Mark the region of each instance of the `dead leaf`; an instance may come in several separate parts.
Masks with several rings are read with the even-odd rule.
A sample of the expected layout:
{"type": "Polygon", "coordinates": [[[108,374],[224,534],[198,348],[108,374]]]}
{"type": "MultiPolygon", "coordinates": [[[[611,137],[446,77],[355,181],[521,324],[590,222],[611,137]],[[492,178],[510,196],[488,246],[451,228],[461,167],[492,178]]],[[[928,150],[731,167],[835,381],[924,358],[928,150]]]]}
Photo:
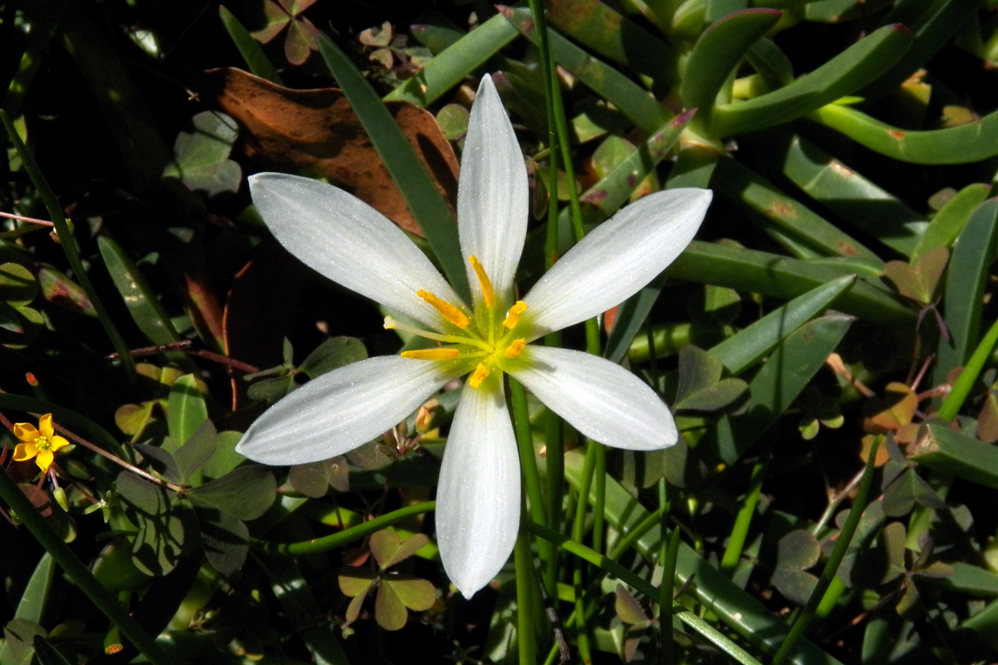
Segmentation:
{"type": "MultiPolygon", "coordinates": [[[[335,88],[296,90],[281,87],[240,70],[228,68],[207,71],[202,97],[235,119],[240,126],[240,137],[236,147],[265,167],[327,179],[332,183],[347,189],[407,231],[423,235],[400,192],[342,92],[335,88]]],[[[407,102],[388,102],[387,106],[440,190],[452,205],[457,193],[458,162],[455,154],[432,114],[407,102]]]]}

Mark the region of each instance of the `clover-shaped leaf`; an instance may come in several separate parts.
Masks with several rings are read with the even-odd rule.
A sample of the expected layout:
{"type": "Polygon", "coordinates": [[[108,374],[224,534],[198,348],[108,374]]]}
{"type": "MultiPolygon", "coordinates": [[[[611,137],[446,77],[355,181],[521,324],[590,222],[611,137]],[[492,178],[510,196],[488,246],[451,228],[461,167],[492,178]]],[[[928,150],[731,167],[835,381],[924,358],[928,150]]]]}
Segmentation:
{"type": "Polygon", "coordinates": [[[805,530],[796,530],[788,533],[780,539],[778,546],[778,557],[776,567],[770,581],[787,599],[802,605],[806,603],[817,582],[817,577],[805,571],[817,563],[821,555],[821,547],[813,534],[805,530]]]}
{"type": "Polygon", "coordinates": [[[349,473],[346,458],[341,455],[330,459],[291,467],[288,479],[294,489],[311,498],[320,498],[326,495],[330,487],[339,492],[349,491],[349,473]]]}
{"type": "Polygon", "coordinates": [[[422,611],[429,609],[436,600],[436,589],[430,582],[408,575],[401,575],[386,570],[411,556],[429,542],[425,534],[416,534],[405,540],[401,539],[395,531],[389,528],[372,534],[369,540],[369,546],[378,566],[378,571],[365,570],[350,566],[343,568],[338,577],[340,589],[347,596],[352,598],[346,614],[348,624],[354,622],[359,615],[364,599],[372,588],[377,588],[375,603],[375,619],[382,628],[392,631],[401,629],[405,625],[408,615],[407,610],[422,611]]]}
{"type": "Polygon", "coordinates": [[[734,404],[747,393],[748,385],[743,380],[731,378],[722,379],[723,365],[720,360],[703,350],[689,344],[679,351],[679,380],[674,408],[678,410],[684,409],[708,411],[717,411],[734,404]]]}
{"type": "Polygon", "coordinates": [[[883,397],[873,397],[866,402],[863,409],[865,417],[863,423],[864,430],[870,433],[879,434],[895,431],[912,422],[919,403],[917,394],[906,384],[898,382],[891,382],[887,386],[883,397]]]}
{"type": "Polygon", "coordinates": [[[938,287],[949,258],[949,251],[944,247],[936,247],[927,251],[916,260],[913,265],[900,261],[891,261],[886,263],[884,267],[885,276],[895,287],[902,296],[924,305],[928,305],[935,300],[938,287]]]}

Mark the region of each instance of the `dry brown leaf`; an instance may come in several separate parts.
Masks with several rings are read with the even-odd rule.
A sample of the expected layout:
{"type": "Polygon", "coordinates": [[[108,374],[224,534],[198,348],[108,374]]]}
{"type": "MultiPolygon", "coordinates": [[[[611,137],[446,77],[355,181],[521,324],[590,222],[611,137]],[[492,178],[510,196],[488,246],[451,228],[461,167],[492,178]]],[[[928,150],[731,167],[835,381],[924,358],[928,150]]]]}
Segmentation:
{"type": "MultiPolygon", "coordinates": [[[[228,68],[207,71],[202,99],[236,119],[241,129],[237,147],[263,167],[327,179],[356,195],[407,231],[422,235],[401,194],[342,92],[336,89],[293,90],[279,86],[240,70],[228,68]]],[[[387,106],[440,190],[451,204],[456,200],[458,161],[452,147],[429,112],[407,102],[388,102],[387,106]]]]}

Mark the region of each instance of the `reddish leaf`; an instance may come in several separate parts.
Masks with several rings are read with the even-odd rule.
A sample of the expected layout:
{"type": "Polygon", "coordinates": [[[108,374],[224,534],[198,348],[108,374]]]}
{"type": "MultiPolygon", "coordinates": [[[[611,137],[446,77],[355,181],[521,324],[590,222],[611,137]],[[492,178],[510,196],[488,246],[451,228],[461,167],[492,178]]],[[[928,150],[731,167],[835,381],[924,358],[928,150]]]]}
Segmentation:
{"type": "MultiPolygon", "coordinates": [[[[339,89],[293,90],[278,86],[239,70],[219,69],[207,72],[202,99],[213,100],[217,108],[234,118],[240,125],[241,145],[246,155],[270,168],[325,177],[348,190],[410,232],[421,233],[401,194],[342,93],[339,89]]],[[[432,114],[409,103],[391,102],[387,106],[442,192],[452,201],[456,198],[458,163],[451,144],[444,135],[432,114]]]]}

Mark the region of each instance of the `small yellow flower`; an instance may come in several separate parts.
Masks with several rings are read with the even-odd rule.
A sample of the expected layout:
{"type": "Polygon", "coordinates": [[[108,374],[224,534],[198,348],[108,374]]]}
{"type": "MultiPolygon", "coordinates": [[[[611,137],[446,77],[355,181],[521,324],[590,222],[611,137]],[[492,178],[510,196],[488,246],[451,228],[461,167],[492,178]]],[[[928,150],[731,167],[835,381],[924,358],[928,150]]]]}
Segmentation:
{"type": "Polygon", "coordinates": [[[13,459],[17,461],[24,461],[35,458],[38,466],[43,472],[47,472],[54,459],[54,453],[70,444],[65,438],[54,434],[54,429],[52,421],[52,414],[45,414],[39,418],[38,429],[28,423],[15,423],[14,428],[14,433],[21,442],[15,448],[13,459]]]}

